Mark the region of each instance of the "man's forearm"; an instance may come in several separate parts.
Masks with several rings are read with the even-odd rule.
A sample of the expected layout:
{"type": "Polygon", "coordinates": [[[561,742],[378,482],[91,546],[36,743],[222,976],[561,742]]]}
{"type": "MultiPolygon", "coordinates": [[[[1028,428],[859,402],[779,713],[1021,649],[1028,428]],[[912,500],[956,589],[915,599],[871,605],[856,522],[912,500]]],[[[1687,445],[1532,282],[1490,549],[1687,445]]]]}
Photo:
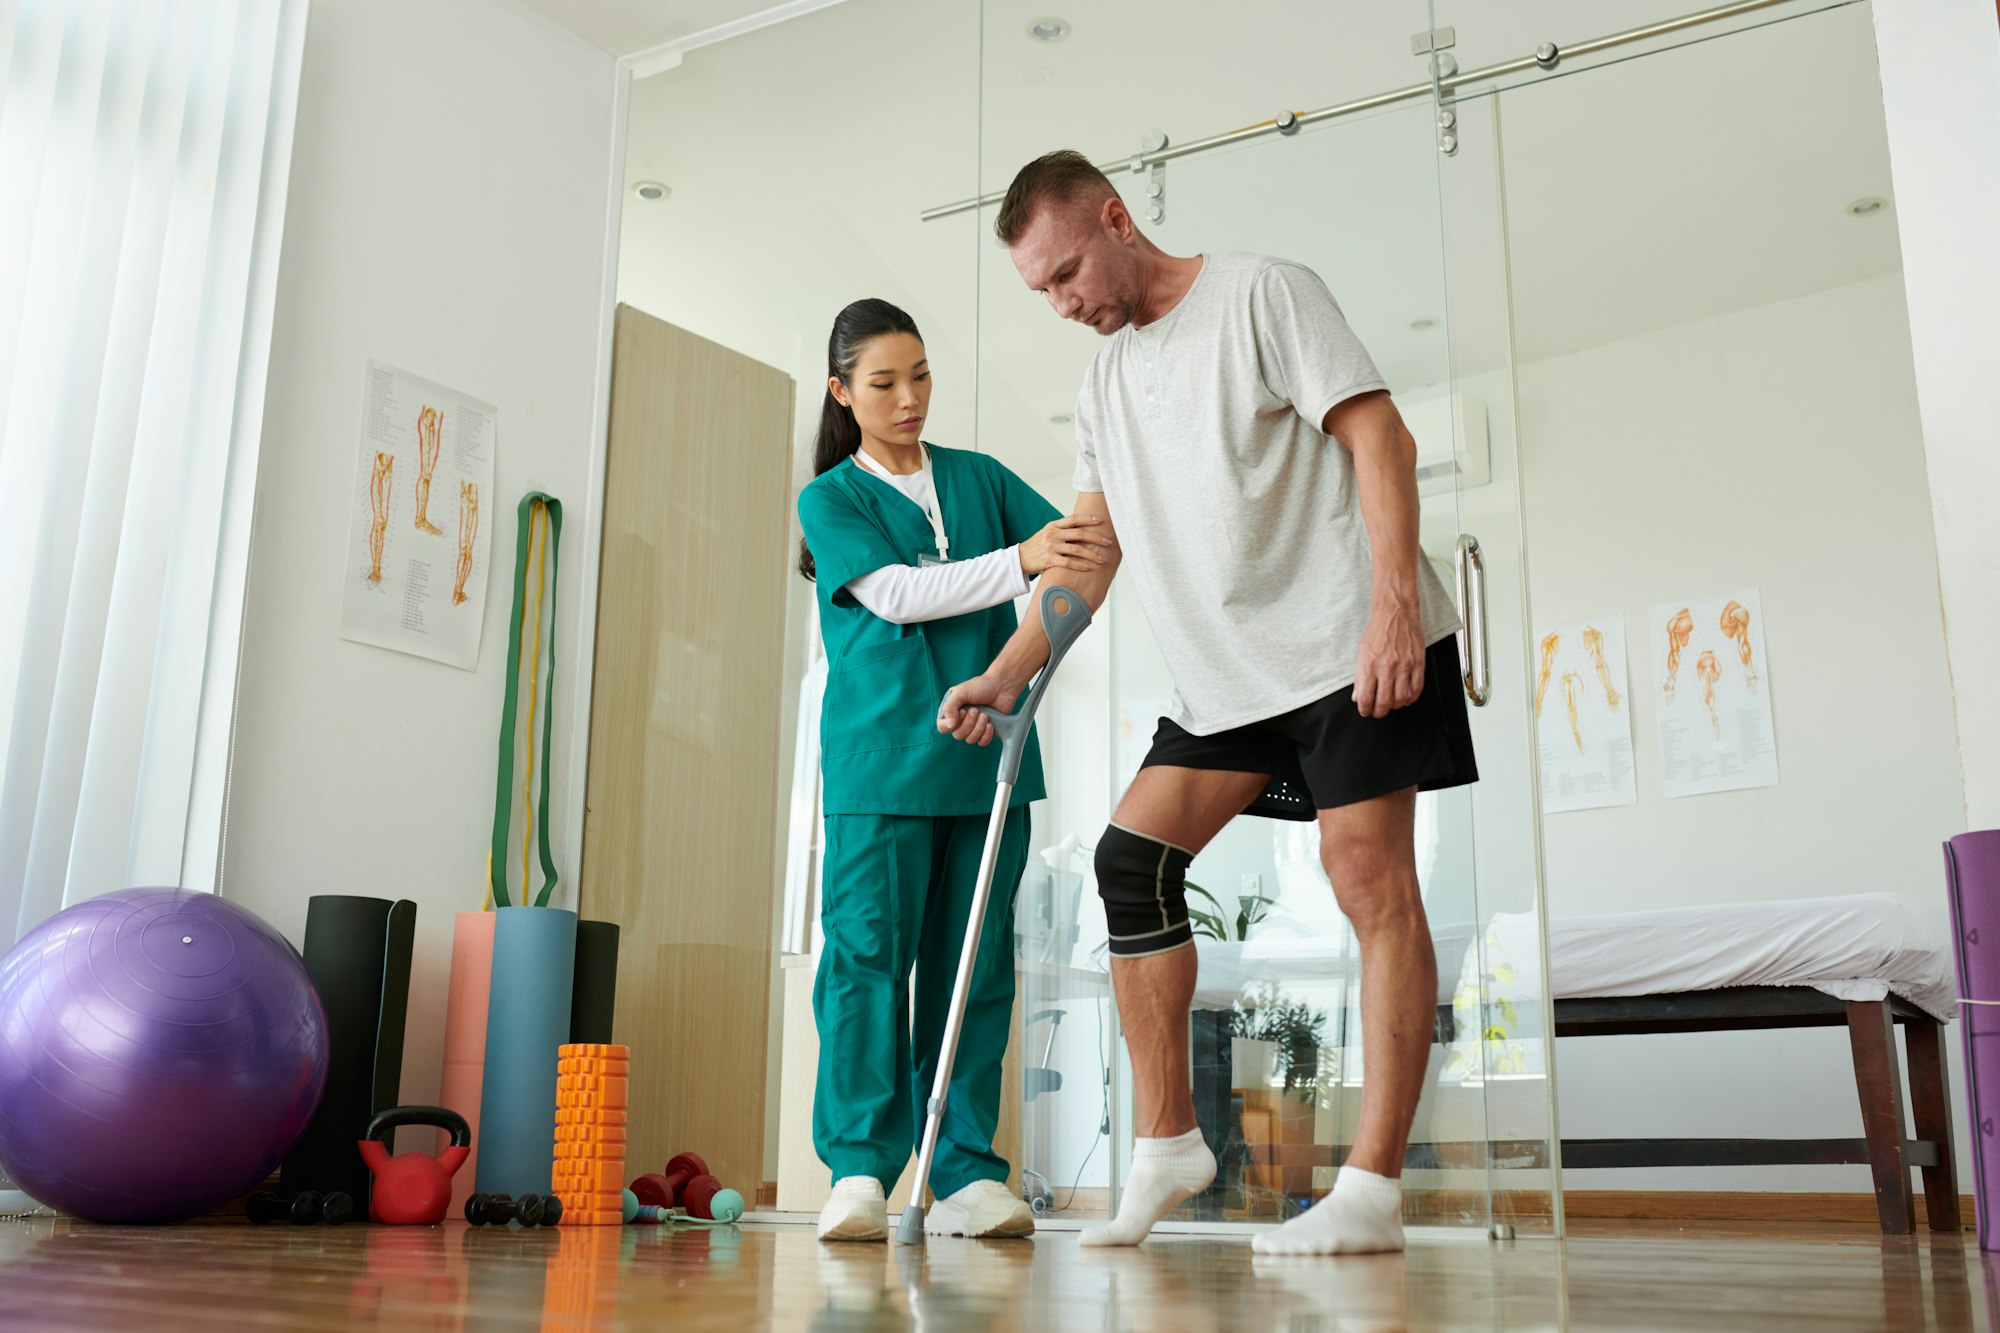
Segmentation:
{"type": "Polygon", "coordinates": [[[1416,479],[1416,444],[1392,407],[1385,413],[1371,413],[1355,426],[1349,445],[1354,458],[1359,501],[1371,548],[1373,605],[1413,609],[1419,605],[1420,505],[1416,479]]]}
{"type": "Polygon", "coordinates": [[[1065,570],[1051,572],[1039,579],[1029,595],[1031,610],[985,673],[998,682],[1011,698],[1023,690],[1049,658],[1050,649],[1038,610],[1041,590],[1046,585],[1062,585],[1081,596],[1093,612],[1102,606],[1121,559],[1115,547],[1104,552],[1104,564],[1088,572],[1065,570]]]}

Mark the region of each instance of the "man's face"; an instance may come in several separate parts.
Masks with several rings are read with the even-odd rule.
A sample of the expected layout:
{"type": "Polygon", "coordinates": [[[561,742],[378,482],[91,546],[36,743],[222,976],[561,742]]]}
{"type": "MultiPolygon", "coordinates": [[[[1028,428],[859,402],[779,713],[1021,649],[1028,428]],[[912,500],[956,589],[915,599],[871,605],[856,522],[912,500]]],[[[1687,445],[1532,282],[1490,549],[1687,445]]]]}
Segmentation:
{"type": "Polygon", "coordinates": [[[1028,287],[1045,295],[1052,309],[1062,318],[1086,324],[1101,335],[1109,335],[1131,323],[1138,309],[1139,285],[1131,221],[1121,201],[1113,198],[1094,208],[1088,203],[1049,202],[1040,207],[1008,253],[1028,287]]]}

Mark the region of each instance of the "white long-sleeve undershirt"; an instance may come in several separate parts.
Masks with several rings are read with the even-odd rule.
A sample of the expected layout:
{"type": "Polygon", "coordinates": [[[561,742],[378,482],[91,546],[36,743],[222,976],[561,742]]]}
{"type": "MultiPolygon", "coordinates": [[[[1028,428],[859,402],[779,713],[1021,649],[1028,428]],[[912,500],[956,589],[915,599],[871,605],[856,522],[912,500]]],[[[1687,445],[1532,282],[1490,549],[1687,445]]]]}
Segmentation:
{"type": "MultiPolygon", "coordinates": [[[[1016,546],[967,560],[928,566],[889,565],[852,579],[844,588],[870,612],[895,624],[919,623],[988,609],[1026,594],[1029,584],[1016,546]]],[[[922,471],[910,474],[879,478],[895,485],[921,507],[930,503],[929,485],[922,471]]]]}
{"type": "Polygon", "coordinates": [[[968,560],[923,567],[889,565],[849,581],[845,589],[873,614],[898,625],[940,619],[987,609],[1015,599],[1028,591],[1029,581],[1021,567],[1018,547],[1012,547],[968,560]]]}

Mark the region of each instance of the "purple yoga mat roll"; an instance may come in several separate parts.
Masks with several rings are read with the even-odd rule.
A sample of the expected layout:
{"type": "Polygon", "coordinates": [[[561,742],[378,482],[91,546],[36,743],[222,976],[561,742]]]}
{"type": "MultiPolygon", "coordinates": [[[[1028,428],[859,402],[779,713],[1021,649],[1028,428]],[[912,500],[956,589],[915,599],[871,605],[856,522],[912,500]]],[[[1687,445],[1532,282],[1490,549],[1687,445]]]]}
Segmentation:
{"type": "Polygon", "coordinates": [[[1947,877],[1954,930],[1968,1101],[1973,1138],[1973,1159],[1980,1249],[2000,1251],[2000,1228],[1995,1225],[1996,1190],[2000,1190],[2000,1098],[2000,829],[1963,834],[1945,843],[1947,877]]]}

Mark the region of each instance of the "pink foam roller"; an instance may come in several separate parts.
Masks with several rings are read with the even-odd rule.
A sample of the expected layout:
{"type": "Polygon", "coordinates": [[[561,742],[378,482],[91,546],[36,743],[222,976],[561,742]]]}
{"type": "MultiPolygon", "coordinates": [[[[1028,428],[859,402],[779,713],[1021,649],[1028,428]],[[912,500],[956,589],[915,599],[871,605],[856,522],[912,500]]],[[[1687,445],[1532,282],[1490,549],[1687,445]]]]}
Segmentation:
{"type": "MultiPolygon", "coordinates": [[[[466,1198],[473,1192],[479,1143],[479,1115],[482,1093],[496,913],[485,911],[457,913],[454,922],[452,956],[446,1010],[439,1104],[464,1116],[472,1132],[472,1154],[453,1178],[453,1194],[448,1217],[461,1215],[466,1198]]],[[[441,1151],[447,1139],[441,1136],[439,1146],[441,1151]]]]}

